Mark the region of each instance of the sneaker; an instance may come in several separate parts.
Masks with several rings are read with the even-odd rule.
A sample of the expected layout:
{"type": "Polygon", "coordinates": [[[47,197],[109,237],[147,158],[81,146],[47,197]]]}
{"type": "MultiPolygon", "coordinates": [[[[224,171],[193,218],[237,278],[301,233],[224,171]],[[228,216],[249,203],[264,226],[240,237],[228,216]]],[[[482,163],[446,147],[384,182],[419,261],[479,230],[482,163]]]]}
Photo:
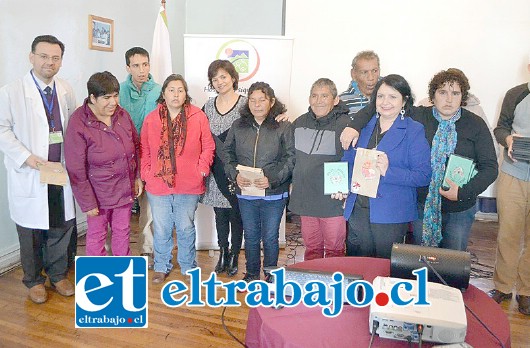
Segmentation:
{"type": "Polygon", "coordinates": [[[249,274],[251,273],[246,273],[243,279],[242,280],[248,283],[255,280],[259,280],[260,279],[259,275],[249,274]]]}
{"type": "Polygon", "coordinates": [[[502,301],[507,300],[512,298],[512,293],[504,293],[498,290],[494,289],[488,292],[488,296],[494,300],[496,302],[500,304],[502,301]]]}
{"type": "Polygon", "coordinates": [[[140,213],[140,209],[139,202],[137,198],[135,198],[133,203],[131,209],[132,214],[138,214],[140,213]]]}

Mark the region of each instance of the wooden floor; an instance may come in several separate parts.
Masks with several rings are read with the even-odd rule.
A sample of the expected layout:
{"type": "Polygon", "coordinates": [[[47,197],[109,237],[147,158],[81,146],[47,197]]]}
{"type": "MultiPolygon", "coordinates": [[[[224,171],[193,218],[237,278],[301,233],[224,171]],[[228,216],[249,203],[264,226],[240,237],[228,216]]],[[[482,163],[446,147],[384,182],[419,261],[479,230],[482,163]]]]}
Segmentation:
{"type": "MultiPolygon", "coordinates": [[[[186,307],[172,308],[166,307],[160,300],[161,285],[149,285],[149,329],[76,329],[74,325],[74,297],[65,298],[50,290],[48,302],[41,305],[34,304],[27,298],[27,290],[21,282],[22,272],[19,268],[0,276],[0,347],[97,347],[234,347],[239,345],[223,328],[221,321],[222,309],[208,307],[191,309],[186,307]]],[[[472,284],[487,292],[492,287],[491,276],[495,255],[495,246],[497,223],[477,221],[473,227],[469,248],[474,256],[472,284]]],[[[502,306],[510,321],[513,348],[530,347],[530,317],[520,314],[517,310],[517,303],[514,299],[502,306]]],[[[298,226],[294,224],[287,224],[287,247],[280,252],[280,266],[303,260],[303,249],[298,226]]],[[[235,337],[244,342],[248,306],[243,306],[238,308],[227,308],[225,315],[226,325],[235,337]]],[[[199,251],[198,262],[203,271],[203,277],[213,271],[217,255],[210,257],[208,251],[199,251]]],[[[169,279],[188,280],[176,269],[170,274],[169,279]]],[[[136,233],[132,235],[133,252],[139,251],[136,243],[137,237],[136,233]]],[[[80,239],[79,255],[84,254],[84,240],[80,239]]],[[[239,266],[244,270],[244,257],[242,253],[239,266]]],[[[243,295],[239,294],[239,300],[243,302],[243,295]]],[[[73,280],[74,275],[72,271],[69,278],[73,280]]],[[[222,281],[230,278],[221,276],[222,281]]],[[[134,226],[136,231],[137,222],[135,219],[134,226]]],[[[241,272],[236,277],[243,277],[241,272]]]]}

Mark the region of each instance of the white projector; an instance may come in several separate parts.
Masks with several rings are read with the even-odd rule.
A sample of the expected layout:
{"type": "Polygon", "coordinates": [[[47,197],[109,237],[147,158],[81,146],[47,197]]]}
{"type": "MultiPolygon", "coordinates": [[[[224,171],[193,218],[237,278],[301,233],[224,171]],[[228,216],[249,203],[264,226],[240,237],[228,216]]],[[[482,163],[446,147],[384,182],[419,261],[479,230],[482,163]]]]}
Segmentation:
{"type": "Polygon", "coordinates": [[[371,334],[374,322],[378,320],[379,324],[376,333],[379,337],[406,341],[410,338],[412,342],[419,342],[418,325],[423,325],[422,341],[445,343],[459,343],[464,342],[467,329],[467,321],[464,303],[461,292],[457,289],[436,283],[427,282],[427,293],[426,298],[430,305],[426,306],[414,305],[418,298],[417,280],[409,280],[387,277],[375,277],[373,284],[374,294],[384,293],[388,295],[389,301],[386,306],[380,306],[373,300],[370,307],[369,328],[371,334]],[[402,281],[412,283],[413,289],[407,292],[402,285],[397,292],[401,300],[406,302],[412,300],[408,306],[398,306],[392,301],[391,292],[395,284],[402,281]]]}

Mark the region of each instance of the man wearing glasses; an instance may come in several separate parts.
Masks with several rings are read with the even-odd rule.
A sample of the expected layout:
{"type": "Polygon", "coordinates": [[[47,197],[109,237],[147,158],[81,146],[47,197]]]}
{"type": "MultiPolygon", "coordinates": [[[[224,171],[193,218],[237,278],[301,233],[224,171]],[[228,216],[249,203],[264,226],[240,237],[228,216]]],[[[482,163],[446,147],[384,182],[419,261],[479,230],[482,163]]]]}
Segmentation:
{"type": "Polygon", "coordinates": [[[69,183],[63,186],[41,183],[41,169],[53,162],[59,162],[64,164],[63,149],[64,132],[69,118],[76,106],[74,92],[69,84],[55,76],[61,67],[64,50],[64,44],[52,35],[43,35],[35,38],[32,44],[29,59],[33,67],[24,77],[0,89],[0,148],[5,156],[4,162],[7,172],[8,198],[11,218],[16,224],[20,245],[20,256],[24,274],[22,282],[28,287],[30,299],[35,303],[44,303],[47,299],[47,293],[44,284],[47,276],[50,280],[51,285],[61,296],[73,296],[75,286],[67,279],[68,263],[68,247],[76,226],[74,202],[73,195],[69,183]]]}

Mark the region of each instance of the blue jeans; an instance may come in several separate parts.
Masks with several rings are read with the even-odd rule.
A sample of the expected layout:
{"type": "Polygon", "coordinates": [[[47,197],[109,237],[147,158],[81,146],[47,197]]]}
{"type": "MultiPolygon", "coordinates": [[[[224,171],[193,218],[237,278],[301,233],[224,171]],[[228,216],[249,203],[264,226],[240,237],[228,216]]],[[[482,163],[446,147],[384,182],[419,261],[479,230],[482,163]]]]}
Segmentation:
{"type": "Polygon", "coordinates": [[[259,275],[261,262],[260,251],[260,246],[262,240],[263,242],[264,256],[263,267],[277,266],[279,251],[279,228],[286,203],[286,198],[268,201],[262,199],[252,200],[240,199],[239,198],[239,205],[243,224],[245,245],[246,266],[247,274],[255,275],[259,275]]]}
{"type": "MultiPolygon", "coordinates": [[[[449,249],[464,251],[466,251],[471,228],[475,218],[475,215],[478,209],[478,205],[476,204],[465,211],[449,213],[442,213],[442,240],[440,243],[439,247],[449,249]]],[[[414,244],[421,245],[422,239],[422,234],[424,210],[422,205],[418,204],[418,214],[419,218],[413,222],[413,230],[414,244]]]]}
{"type": "Polygon", "coordinates": [[[182,275],[188,270],[197,267],[196,258],[196,231],[194,223],[195,213],[199,199],[199,195],[185,194],[173,194],[160,196],[147,193],[152,212],[154,232],[154,272],[160,272],[167,273],[173,268],[172,261],[173,240],[171,235],[174,227],[176,230],[178,251],[177,256],[177,260],[180,266],[182,275]]]}

